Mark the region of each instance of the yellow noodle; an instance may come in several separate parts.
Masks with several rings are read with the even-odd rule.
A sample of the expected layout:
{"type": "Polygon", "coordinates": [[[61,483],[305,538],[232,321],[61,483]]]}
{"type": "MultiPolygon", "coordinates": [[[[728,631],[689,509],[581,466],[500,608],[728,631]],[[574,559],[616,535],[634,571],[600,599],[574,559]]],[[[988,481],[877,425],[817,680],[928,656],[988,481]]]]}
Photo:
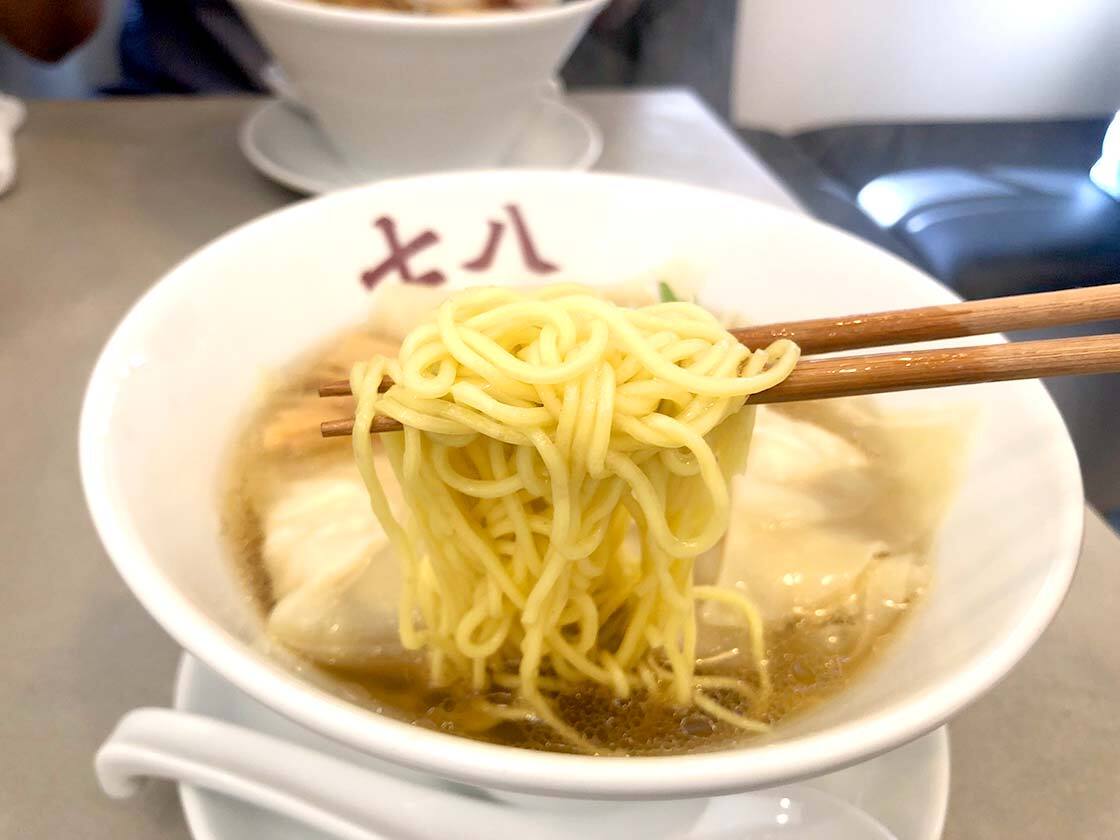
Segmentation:
{"type": "Polygon", "coordinates": [[[538,720],[584,751],[599,749],[560,717],[550,699],[586,682],[601,685],[620,699],[643,690],[753,732],[767,725],[721,704],[705,691],[731,691],[761,711],[770,690],[759,613],[741,592],[693,584],[693,559],[720,541],[729,524],[729,480],[745,463],[754,411],[743,407],[750,396],[785,379],[799,358],[797,345],[782,339],[765,348],[744,348],[702,307],[680,302],[624,310],[575,285],[531,290],[484,288],[455,294],[405,339],[398,359],[378,358],[355,367],[350,380],[357,404],[353,446],[374,509],[404,567],[399,629],[405,646],[428,650],[433,681],[483,691],[495,685],[515,691],[517,701],[508,708],[479,700],[477,708],[497,719],[538,720]],[[718,600],[741,615],[757,680],[696,674],[697,660],[697,601],[718,600]],[[407,431],[381,436],[412,514],[404,525],[394,519],[374,465],[370,428],[377,415],[401,420],[407,431]],[[640,537],[637,555],[622,545],[632,529],[640,537]],[[377,386],[387,373],[396,383],[382,394],[377,386]]]}

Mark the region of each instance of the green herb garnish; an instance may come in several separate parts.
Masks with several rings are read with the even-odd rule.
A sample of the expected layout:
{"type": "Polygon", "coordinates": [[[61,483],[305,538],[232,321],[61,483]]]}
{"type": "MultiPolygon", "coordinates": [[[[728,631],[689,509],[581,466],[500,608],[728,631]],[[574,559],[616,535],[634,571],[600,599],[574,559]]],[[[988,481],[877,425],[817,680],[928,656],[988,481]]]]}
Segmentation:
{"type": "Polygon", "coordinates": [[[660,300],[662,302],[678,302],[679,299],[669,285],[665,281],[660,281],[658,285],[660,300]]]}

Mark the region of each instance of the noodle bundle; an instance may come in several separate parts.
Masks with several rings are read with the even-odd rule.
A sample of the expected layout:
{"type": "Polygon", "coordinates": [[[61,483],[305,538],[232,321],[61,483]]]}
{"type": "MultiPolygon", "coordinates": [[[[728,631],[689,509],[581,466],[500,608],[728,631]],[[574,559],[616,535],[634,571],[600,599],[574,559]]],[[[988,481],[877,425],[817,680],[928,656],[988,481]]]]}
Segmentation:
{"type": "Polygon", "coordinates": [[[626,310],[574,285],[539,289],[477,288],[456,294],[440,306],[434,318],[408,334],[396,359],[378,356],[353,368],[350,384],[358,401],[352,446],[375,513],[403,565],[398,629],[405,648],[427,651],[433,684],[466,686],[479,695],[479,708],[497,718],[542,721],[580,749],[597,748],[558,715],[553,699],[587,682],[603,685],[619,699],[644,691],[746,729],[762,730],[766,724],[717,700],[729,690],[747,701],[746,708],[764,709],[771,683],[765,667],[761,620],[752,602],[737,590],[696,584],[693,561],[718,543],[729,527],[729,480],[745,466],[754,415],[747,398],[782,381],[796,365],[800,350],[787,339],[753,351],[740,344],[711,314],[691,303],[671,302],[626,310]],[[697,602],[717,601],[740,616],[755,671],[751,679],[703,674],[704,660],[697,660],[697,602]],[[380,436],[411,513],[403,522],[395,519],[376,469],[371,425],[377,415],[397,419],[405,431],[380,436]],[[513,705],[490,704],[483,697],[494,686],[514,693],[513,705]],[[385,375],[395,384],[378,392],[385,375]]]}

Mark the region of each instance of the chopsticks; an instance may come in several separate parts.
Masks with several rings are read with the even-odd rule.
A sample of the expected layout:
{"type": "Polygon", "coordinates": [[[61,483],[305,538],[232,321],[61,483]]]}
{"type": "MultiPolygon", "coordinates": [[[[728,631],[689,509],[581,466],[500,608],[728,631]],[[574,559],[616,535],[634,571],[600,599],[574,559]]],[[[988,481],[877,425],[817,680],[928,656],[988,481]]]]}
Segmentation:
{"type": "MultiPolygon", "coordinates": [[[[803,358],[784,382],[749,398],[753,404],[777,403],[1051,376],[1120,372],[1120,334],[872,354],[803,358]]],[[[734,329],[730,331],[748,347],[764,346],[781,337],[797,341],[804,355],[964,336],[1120,319],[1120,283],[1112,285],[1008,297],[923,308],[734,329]]],[[[353,419],[325,421],[320,428],[324,438],[352,434],[353,419]]],[[[324,384],[319,393],[324,397],[350,394],[348,381],[324,384]]],[[[370,432],[377,433],[400,430],[402,425],[390,418],[377,416],[370,432]]],[[[390,387],[392,381],[384,380],[380,390],[390,387]]]]}
{"type": "Polygon", "coordinates": [[[733,329],[732,334],[749,347],[765,346],[778,338],[789,338],[799,345],[803,355],[879,347],[890,345],[1087,323],[1120,318],[1120,283],[1100,286],[1002,297],[952,304],[733,329]]]}

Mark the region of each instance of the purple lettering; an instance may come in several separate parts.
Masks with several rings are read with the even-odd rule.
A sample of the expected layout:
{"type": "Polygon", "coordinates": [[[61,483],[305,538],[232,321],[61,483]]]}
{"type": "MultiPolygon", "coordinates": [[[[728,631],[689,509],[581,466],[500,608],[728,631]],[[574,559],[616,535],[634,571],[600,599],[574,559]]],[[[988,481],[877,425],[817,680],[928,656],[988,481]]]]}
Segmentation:
{"type": "MultiPolygon", "coordinates": [[[[527,268],[534,273],[546,274],[558,271],[558,266],[541,257],[534,243],[527,224],[519,207],[514,204],[507,204],[504,208],[509,215],[521,253],[527,268]]],[[[487,239],[480,254],[462,264],[462,268],[472,271],[480,271],[490,268],[496,256],[499,245],[505,230],[505,222],[490,220],[487,239]]]]}
{"type": "Polygon", "coordinates": [[[371,289],[391,272],[396,271],[404,282],[432,285],[438,285],[445,282],[445,276],[435,269],[415,277],[408,264],[408,260],[421,251],[439,242],[439,236],[432,230],[426,230],[402,245],[398,236],[395,219],[383,215],[372,224],[383,233],[389,248],[389,254],[384,261],[361,275],[361,282],[366,289],[371,289]]]}

